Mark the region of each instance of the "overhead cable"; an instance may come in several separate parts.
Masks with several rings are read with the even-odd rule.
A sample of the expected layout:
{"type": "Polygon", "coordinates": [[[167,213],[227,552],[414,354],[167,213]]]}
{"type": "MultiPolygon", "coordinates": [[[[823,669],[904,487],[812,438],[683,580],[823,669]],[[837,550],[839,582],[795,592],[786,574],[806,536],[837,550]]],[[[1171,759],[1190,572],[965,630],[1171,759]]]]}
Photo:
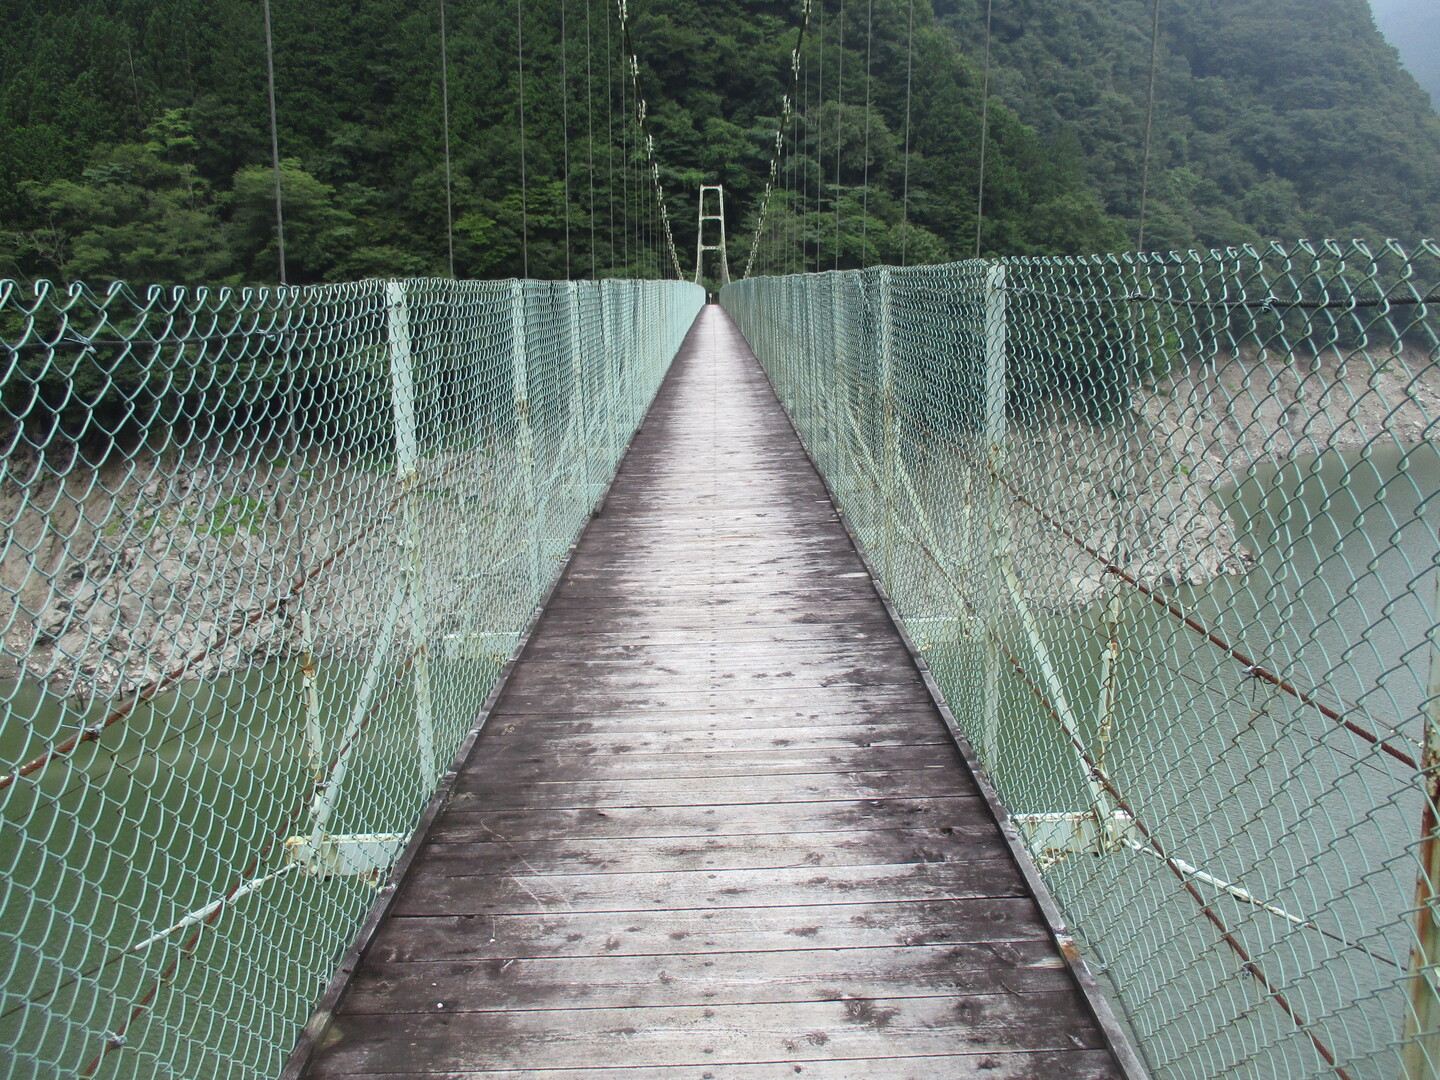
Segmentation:
{"type": "Polygon", "coordinates": [[[677,280],[684,280],[673,237],[653,136],[649,133],[647,104],[640,87],[638,55],[634,48],[628,21],[628,0],[617,0],[617,8],[621,30],[622,46],[627,57],[635,104],[635,117],[641,145],[647,157],[652,182],[669,256],[677,280]]]}
{"type": "Polygon", "coordinates": [[[742,277],[749,277],[756,261],[769,204],[778,175],[780,162],[785,142],[785,130],[790,120],[799,86],[799,77],[802,64],[802,49],[812,7],[813,0],[802,0],[800,21],[795,45],[791,52],[791,67],[789,87],[781,100],[781,114],[774,138],[774,146],[750,252],[742,277]]]}

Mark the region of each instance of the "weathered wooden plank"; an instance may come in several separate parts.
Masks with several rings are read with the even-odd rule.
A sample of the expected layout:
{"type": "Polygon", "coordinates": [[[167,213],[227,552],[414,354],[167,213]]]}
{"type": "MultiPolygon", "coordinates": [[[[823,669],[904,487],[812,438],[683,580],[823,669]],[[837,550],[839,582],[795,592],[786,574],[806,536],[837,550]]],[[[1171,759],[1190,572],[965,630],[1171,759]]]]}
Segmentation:
{"type": "Polygon", "coordinates": [[[986,860],[965,867],[952,863],[920,863],[820,868],[812,867],[742,870],[496,876],[470,873],[444,859],[417,861],[398,892],[393,909],[395,915],[546,913],[554,911],[616,911],[782,907],[806,906],[841,900],[860,902],[936,900],[1012,897],[1027,895],[1022,878],[1013,865],[986,860]]]}
{"type": "Polygon", "coordinates": [[[640,603],[625,605],[599,605],[589,601],[566,602],[558,597],[550,602],[536,633],[627,632],[775,628],[787,626],[854,626],[860,621],[874,629],[888,628],[894,630],[872,602],[859,600],[832,603],[815,610],[800,609],[790,604],[768,604],[758,600],[743,607],[724,610],[696,605],[685,608],[670,607],[662,610],[640,603]]]}
{"type": "MultiPolygon", "coordinates": [[[[582,764],[589,779],[600,781],[664,779],[674,780],[796,775],[860,771],[894,771],[953,767],[957,752],[941,743],[917,746],[845,747],[811,750],[769,746],[697,754],[651,753],[588,753],[576,747],[567,759],[582,764]]],[[[507,783],[548,780],[554,775],[555,752],[541,739],[522,741],[512,739],[492,751],[493,764],[503,768],[507,783]]]]}
{"type": "Polygon", "coordinates": [[[727,711],[752,707],[825,709],[846,706],[872,707],[880,712],[898,706],[925,704],[916,687],[865,682],[865,672],[845,671],[826,681],[805,685],[742,686],[731,689],[661,689],[586,693],[583,687],[558,688],[545,693],[514,692],[507,695],[505,715],[537,713],[548,715],[569,711],[584,715],[623,712],[727,711]]]}
{"type": "Polygon", "coordinates": [[[735,709],[677,709],[662,713],[643,709],[605,714],[580,711],[517,712],[510,709],[487,725],[487,737],[546,732],[556,736],[600,734],[650,734],[666,738],[678,733],[707,733],[743,737],[746,731],[772,732],[778,746],[792,737],[792,729],[818,728],[853,729],[857,737],[886,730],[907,731],[927,739],[932,731],[945,731],[939,718],[923,703],[897,703],[865,706],[849,705],[842,702],[819,707],[768,708],[763,706],[735,709]]]}
{"type": "Polygon", "coordinates": [[[811,831],[833,832],[896,828],[954,829],[973,822],[989,828],[991,820],[977,791],[965,795],[929,798],[840,798],[828,801],[756,802],[683,806],[646,805],[629,807],[538,809],[489,805],[481,795],[455,795],[432,826],[431,839],[474,839],[480,832],[498,839],[525,840],[545,837],[564,839],[642,837],[701,837],[716,835],[798,834],[811,831]]]}
{"type": "MultiPolygon", "coordinates": [[[[830,1061],[728,1063],[720,1074],[713,1065],[669,1065],[657,1068],[622,1068],[625,1080],[863,1080],[1061,1080],[1117,1080],[1119,1075],[1108,1051],[988,1052],[830,1061]]],[[[567,1069],[527,1068],[520,1070],[452,1070],[432,1071],[412,1065],[415,1071],[365,1073],[374,1080],[403,1080],[422,1075],[431,1080],[614,1080],[615,1067],[567,1069]]],[[[358,1074],[351,1072],[332,1072],[326,1065],[313,1074],[318,1080],[358,1074]]]]}
{"type": "Polygon", "coordinates": [[[991,825],[968,823],[943,829],[913,829],[692,836],[677,838],[644,837],[552,839],[517,841],[487,835],[480,826],[470,838],[453,835],[429,841],[426,863],[440,867],[459,862],[468,874],[499,874],[598,873],[616,870],[666,872],[840,866],[1009,859],[1009,851],[991,825]]]}
{"type": "Polygon", "coordinates": [[[787,951],[800,947],[840,950],[937,945],[978,944],[1007,956],[1004,942],[1049,940],[1035,904],[1028,896],[917,902],[858,903],[848,900],[824,905],[771,908],[609,912],[558,912],[514,915],[486,913],[394,918],[382,925],[368,959],[376,962],[557,956],[598,956],[787,951]]]}
{"type": "Polygon", "coordinates": [[[793,641],[772,639],[752,642],[672,642],[657,644],[635,641],[594,642],[588,646],[583,659],[561,653],[535,651],[517,665],[522,669],[539,669],[549,664],[579,671],[603,671],[603,665],[684,670],[688,667],[711,667],[719,661],[729,669],[750,668],[766,669],[793,665],[812,666],[829,664],[845,667],[909,665],[909,656],[899,643],[855,631],[844,640],[793,641]]]}
{"type": "Polygon", "coordinates": [[[778,1003],[851,999],[1042,993],[1068,990],[1069,973],[1046,941],[1032,940],[996,945],[902,946],[866,949],[798,949],[763,953],[705,953],[632,956],[518,958],[373,964],[358,975],[346,1008],[351,1014],[405,1012],[433,1014],[441,1001],[447,1011],[543,1008],[558,1000],[579,1008],[644,1008],[661,1006],[778,1003]]]}
{"type": "Polygon", "coordinates": [[[856,683],[893,689],[908,688],[918,696],[924,689],[918,677],[899,668],[901,660],[882,651],[874,657],[819,652],[795,653],[746,663],[742,657],[732,662],[721,653],[701,656],[680,656],[673,659],[644,658],[635,663],[618,663],[612,660],[570,663],[558,658],[545,658],[517,665],[511,677],[515,695],[546,693],[552,688],[596,692],[618,689],[712,690],[747,687],[764,680],[793,680],[794,686],[827,685],[856,683]]]}
{"type": "Polygon", "coordinates": [[[1094,1049],[1103,1045],[1095,1024],[1068,1008],[1070,995],[1038,993],[914,998],[851,998],[833,1001],[751,1005],[678,1006],[637,1009],[578,1009],[457,1012],[438,1007],[429,1014],[396,1013],[377,1026],[368,1015],[339,1021],[326,1055],[333,1067],[375,1072],[408,1067],[421,1044],[432,1069],[458,1069],[474,1063],[477,1047],[484,1047],[483,1058],[491,1068],[525,1068],[542,1061],[549,1068],[578,1068],[606,1060],[629,1068],[710,1065],[763,1061],[800,1062],[953,1053],[962,1046],[973,1051],[1094,1049]]]}
{"type": "Polygon", "coordinates": [[[657,731],[654,721],[632,733],[600,732],[575,733],[573,717],[556,720],[529,717],[507,721],[494,729],[491,753],[503,753],[504,741],[522,742],[551,757],[574,754],[584,757],[615,755],[717,755],[770,748],[813,751],[844,748],[878,748],[952,745],[938,725],[933,729],[921,728],[903,719],[869,719],[849,724],[770,726],[726,726],[717,728],[712,722],[691,728],[672,723],[657,731]]]}
{"type": "Polygon", "coordinates": [[[592,648],[597,659],[613,654],[612,650],[624,648],[664,648],[668,646],[750,646],[783,644],[800,648],[860,642],[888,637],[893,630],[886,621],[874,620],[849,620],[836,624],[792,623],[781,625],[754,625],[676,628],[657,627],[647,628],[628,627],[622,630],[592,629],[585,627],[566,628],[564,634],[540,635],[526,652],[527,658],[577,654],[577,636],[585,635],[595,639],[585,643],[587,654],[592,648]]]}
{"type": "Polygon", "coordinates": [[[807,802],[827,799],[855,799],[905,795],[913,797],[965,794],[964,780],[950,769],[938,767],[899,771],[816,772],[778,776],[716,777],[701,783],[688,779],[665,778],[610,781],[591,779],[510,782],[504,775],[487,776],[465,773],[458,778],[454,800],[470,798],[475,808],[558,809],[637,806],[722,806],[743,803],[768,803],[807,802]]]}

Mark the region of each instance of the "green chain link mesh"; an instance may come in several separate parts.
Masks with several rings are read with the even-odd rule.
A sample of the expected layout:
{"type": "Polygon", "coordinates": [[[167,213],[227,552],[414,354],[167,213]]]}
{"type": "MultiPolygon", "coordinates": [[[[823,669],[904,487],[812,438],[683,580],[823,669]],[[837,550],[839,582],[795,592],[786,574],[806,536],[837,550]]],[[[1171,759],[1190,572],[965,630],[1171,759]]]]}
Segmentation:
{"type": "Polygon", "coordinates": [[[0,282],[0,344],[4,357],[0,670],[5,716],[0,733],[0,1072],[7,1076],[252,1077],[275,1075],[395,860],[610,476],[702,302],[703,290],[680,282],[465,282],[418,280],[273,290],[31,288],[0,282]]]}
{"type": "Polygon", "coordinates": [[[1419,1078],[1440,1075],[1437,788],[1440,769],[1440,246],[1426,241],[1412,251],[1347,244],[1183,254],[1015,260],[751,279],[727,287],[721,299],[745,332],[1000,794],[1087,956],[1133,1028],[1137,1045],[1158,1078],[1419,1078]]]}

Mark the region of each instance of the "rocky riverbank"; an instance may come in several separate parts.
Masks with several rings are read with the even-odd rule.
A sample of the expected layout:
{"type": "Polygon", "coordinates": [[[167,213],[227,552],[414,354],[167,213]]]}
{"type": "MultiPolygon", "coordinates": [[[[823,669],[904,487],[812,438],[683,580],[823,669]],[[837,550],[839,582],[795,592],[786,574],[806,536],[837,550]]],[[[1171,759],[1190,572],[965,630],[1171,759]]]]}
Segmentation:
{"type": "Polygon", "coordinates": [[[357,565],[381,569],[395,561],[393,538],[374,526],[394,492],[391,475],[362,468],[260,459],[241,454],[174,459],[144,455],[96,469],[72,468],[59,475],[34,459],[10,458],[0,485],[0,519],[7,524],[8,542],[0,568],[0,587],[10,602],[0,652],[0,678],[34,677],[61,694],[87,698],[138,689],[179,672],[182,678],[208,678],[285,655],[299,645],[297,614],[308,611],[314,634],[329,650],[342,650],[374,624],[377,599],[361,577],[344,573],[357,565]],[[296,590],[296,583],[330,553],[343,552],[342,561],[296,590]]]}
{"type": "Polygon", "coordinates": [[[1011,467],[1018,488],[1054,519],[1048,523],[1022,504],[1012,514],[1016,560],[1034,598],[1060,606],[1088,602],[1106,583],[1105,561],[1113,560],[1146,586],[1201,585],[1220,576],[1246,573],[1255,563],[1221,497],[1261,467],[1333,452],[1354,452],[1377,440],[1392,447],[1440,440],[1440,362],[1417,347],[1387,352],[1294,357],[1252,349],[1190,361],[1159,384],[1138,389],[1128,416],[1113,425],[1097,427],[1064,420],[1017,432],[1011,467]]]}

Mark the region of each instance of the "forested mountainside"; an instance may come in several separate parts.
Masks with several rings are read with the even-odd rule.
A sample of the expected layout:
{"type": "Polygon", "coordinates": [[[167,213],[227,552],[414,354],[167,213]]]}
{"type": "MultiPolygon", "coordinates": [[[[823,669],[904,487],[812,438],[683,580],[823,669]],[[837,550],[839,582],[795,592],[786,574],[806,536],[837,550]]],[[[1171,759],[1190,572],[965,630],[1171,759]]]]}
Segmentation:
{"type": "MultiPolygon", "coordinates": [[[[276,269],[263,27],[257,0],[0,0],[0,274],[29,278],[246,283],[274,281],[276,269]]],[[[1420,236],[1440,228],[1440,121],[1373,27],[1363,0],[1166,0],[1163,8],[1148,247],[1201,246],[1296,235],[1420,236]]],[[[611,0],[526,0],[519,8],[508,0],[447,0],[455,274],[473,277],[656,273],[654,221],[611,0]],[[524,191],[522,185],[517,34],[524,42],[524,191]]],[[[980,137],[983,0],[914,0],[899,0],[850,3],[814,3],[798,107],[810,116],[783,168],[762,269],[799,265],[783,254],[803,245],[810,267],[957,258],[974,253],[980,137]]],[[[291,282],[445,273],[447,248],[438,3],[405,0],[272,0],[277,104],[291,282]]],[[[1149,0],[996,0],[983,250],[1008,254],[1102,251],[1133,244],[1149,69],[1149,0]]],[[[743,263],[768,170],[800,12],[797,0],[630,0],[630,26],[682,262],[693,259],[695,197],[701,181],[726,184],[732,261],[743,263]]]]}
{"type": "MultiPolygon", "coordinates": [[[[1147,248],[1216,247],[1271,238],[1322,237],[1415,238],[1440,234],[1440,116],[1375,26],[1367,0],[1163,0],[1159,25],[1147,248]]],[[[1092,185],[1109,211],[1125,219],[1133,236],[1139,208],[1150,57],[1152,0],[995,0],[992,11],[992,89],[1048,142],[1079,145],[1092,185]]],[[[937,0],[938,15],[968,52],[983,50],[986,0],[937,0]]]]}

